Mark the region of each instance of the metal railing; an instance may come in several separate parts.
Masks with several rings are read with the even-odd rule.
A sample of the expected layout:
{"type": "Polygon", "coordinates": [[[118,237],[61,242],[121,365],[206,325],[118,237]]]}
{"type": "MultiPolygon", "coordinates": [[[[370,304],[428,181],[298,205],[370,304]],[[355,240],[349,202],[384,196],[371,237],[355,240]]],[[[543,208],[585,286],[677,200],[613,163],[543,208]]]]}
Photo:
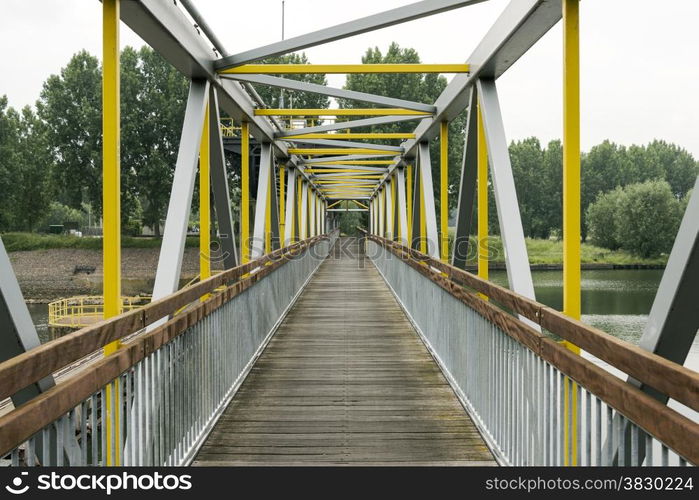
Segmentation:
{"type": "Polygon", "coordinates": [[[334,244],[337,232],[293,244],[249,263],[219,274],[147,306],[61,338],[0,364],[0,399],[10,396],[29,384],[115,340],[174,313],[188,303],[190,308],[149,332],[135,336],[123,347],[0,418],[0,454],[10,454],[12,465],[184,465],[190,462],[220,414],[225,408],[289,308],[334,244]],[[209,293],[214,294],[202,303],[199,299],[209,293]],[[214,293],[221,285],[228,285],[221,293],[214,293]]]}
{"type": "MultiPolygon", "coordinates": [[[[104,309],[104,298],[101,296],[77,296],[75,297],[65,298],[54,301],[48,304],[48,325],[54,327],[59,327],[80,328],[92,325],[103,319],[104,309]]],[[[121,313],[133,310],[145,306],[150,300],[150,296],[144,296],[126,297],[122,297],[121,313]]]]}
{"type": "Polygon", "coordinates": [[[689,408],[699,409],[699,374],[567,317],[554,310],[392,241],[377,236],[366,235],[367,254],[387,282],[480,430],[499,462],[506,465],[682,465],[699,462],[699,425],[588,360],[571,352],[549,335],[539,333],[516,315],[522,316],[578,346],[689,408]],[[478,293],[490,297],[486,301],[478,293]]]}

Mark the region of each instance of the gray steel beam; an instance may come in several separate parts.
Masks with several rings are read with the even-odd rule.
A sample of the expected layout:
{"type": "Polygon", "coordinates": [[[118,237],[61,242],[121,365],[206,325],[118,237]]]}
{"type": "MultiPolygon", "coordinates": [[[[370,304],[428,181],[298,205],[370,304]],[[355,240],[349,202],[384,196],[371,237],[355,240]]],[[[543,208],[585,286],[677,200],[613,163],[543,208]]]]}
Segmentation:
{"type": "Polygon", "coordinates": [[[279,212],[279,194],[277,182],[277,171],[272,161],[271,176],[271,187],[272,197],[270,201],[271,217],[271,236],[272,250],[280,249],[281,236],[279,232],[280,227],[279,212]]]}
{"type": "MultiPolygon", "coordinates": [[[[274,130],[271,121],[259,116],[254,116],[254,104],[240,83],[219,78],[214,69],[214,63],[217,59],[217,55],[177,5],[173,2],[158,0],[121,1],[121,20],[172,65],[190,79],[206,78],[215,86],[222,91],[219,95],[220,106],[238,122],[245,121],[249,123],[251,135],[261,142],[274,140],[274,130]]],[[[285,143],[274,143],[283,156],[287,155],[285,143]]]]}
{"type": "Polygon", "coordinates": [[[185,243],[199,154],[199,149],[209,92],[209,82],[205,80],[192,80],[190,87],[169,203],[153,291],[153,301],[171,294],[178,290],[185,243]]]}
{"type": "Polygon", "coordinates": [[[259,84],[276,87],[325,95],[338,98],[366,102],[388,107],[402,108],[431,113],[437,112],[435,106],[406,100],[388,97],[367,93],[330,87],[296,80],[265,75],[253,75],[231,74],[229,75],[220,75],[223,77],[245,82],[259,84]]]}
{"type": "MultiPolygon", "coordinates": [[[[24,299],[18,282],[1,238],[0,239],[0,363],[39,346],[41,343],[24,299]]],[[[18,392],[11,397],[13,403],[16,407],[26,402],[55,385],[53,377],[48,376],[36,383],[32,384],[18,392]]]]}
{"type": "Polygon", "coordinates": [[[412,220],[409,222],[412,228],[411,233],[412,240],[409,243],[412,249],[419,250],[420,246],[421,232],[420,228],[421,224],[421,204],[422,202],[420,194],[421,184],[420,168],[415,168],[413,192],[412,215],[412,220]]]}
{"type": "Polygon", "coordinates": [[[419,149],[419,165],[421,181],[423,188],[423,194],[421,203],[423,203],[425,208],[425,217],[428,255],[436,259],[440,259],[439,242],[437,228],[437,224],[432,177],[432,170],[429,149],[429,143],[425,142],[420,144],[419,149]]]}
{"type": "Polygon", "coordinates": [[[469,236],[473,221],[473,209],[477,178],[477,149],[478,145],[477,122],[477,92],[472,88],[469,110],[467,118],[459,192],[458,197],[456,225],[452,256],[452,265],[461,268],[465,268],[468,252],[469,236]]]}
{"type": "Polygon", "coordinates": [[[216,89],[211,86],[209,96],[209,119],[210,141],[211,171],[210,169],[211,184],[214,196],[214,202],[224,269],[230,269],[238,266],[238,257],[234,227],[231,210],[230,195],[226,165],[220,128],[220,120],[217,93],[216,89]]]}
{"type": "Polygon", "coordinates": [[[275,138],[282,138],[312,133],[319,133],[337,130],[341,130],[362,127],[366,127],[406,121],[430,119],[430,116],[420,115],[398,115],[396,116],[381,116],[377,117],[335,122],[335,123],[292,130],[284,132],[279,132],[275,134],[275,138]]]}
{"type": "Polygon", "coordinates": [[[344,208],[342,209],[327,209],[327,212],[366,212],[369,210],[365,209],[354,209],[344,208]]]}
{"type": "Polygon", "coordinates": [[[399,146],[395,146],[382,144],[369,143],[365,143],[350,141],[339,140],[319,139],[289,138],[285,138],[286,141],[305,144],[330,147],[370,149],[382,150],[396,154],[399,154],[403,152],[403,148],[399,146]]]}
{"type": "MultiPolygon", "coordinates": [[[[359,165],[332,165],[322,166],[323,165],[316,167],[319,168],[331,170],[347,170],[345,169],[357,170],[368,173],[385,173],[387,169],[379,167],[367,167],[359,165]]],[[[346,174],[323,173],[321,174],[309,174],[315,176],[340,175],[348,175],[346,174]]],[[[312,164],[308,166],[312,169],[312,164]]]]}
{"type": "MultiPolygon", "coordinates": [[[[503,243],[509,285],[512,290],[528,298],[535,299],[534,289],[515,186],[509,154],[495,82],[491,80],[478,80],[477,85],[478,98],[485,131],[489,162],[492,172],[492,179],[501,235],[503,243]]],[[[533,327],[540,328],[535,323],[529,322],[533,327]]]]}
{"type": "Polygon", "coordinates": [[[436,14],[485,1],[483,0],[426,0],[386,11],[285,40],[236,54],[220,59],[216,64],[216,69],[224,69],[273,56],[297,51],[310,47],[334,41],[436,14]]]}
{"type": "Polygon", "coordinates": [[[285,225],[284,244],[287,245],[291,244],[293,239],[293,231],[295,224],[294,224],[296,216],[296,168],[288,168],[288,175],[285,215],[285,225]]]}
{"type": "Polygon", "coordinates": [[[392,184],[393,180],[389,180],[385,185],[386,193],[386,197],[385,201],[386,205],[385,211],[386,215],[386,238],[392,240],[394,236],[394,228],[393,224],[394,220],[393,213],[394,215],[394,209],[392,201],[392,184]]]}
{"type": "Polygon", "coordinates": [[[259,175],[258,179],[253,231],[253,238],[251,252],[251,260],[254,260],[264,255],[265,251],[265,241],[267,200],[269,193],[269,184],[271,181],[273,166],[272,152],[270,143],[261,143],[259,175]]]}

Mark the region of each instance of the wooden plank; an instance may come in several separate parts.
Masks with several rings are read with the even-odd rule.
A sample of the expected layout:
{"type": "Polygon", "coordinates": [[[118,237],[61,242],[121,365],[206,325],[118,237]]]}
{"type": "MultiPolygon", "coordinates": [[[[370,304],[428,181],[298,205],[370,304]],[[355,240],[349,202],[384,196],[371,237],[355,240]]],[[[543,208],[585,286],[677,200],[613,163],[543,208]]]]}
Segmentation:
{"type": "Polygon", "coordinates": [[[349,255],[338,251],[322,265],[257,362],[200,450],[193,465],[328,465],[389,464],[450,465],[497,465],[483,439],[374,267],[354,248],[349,255]]]}

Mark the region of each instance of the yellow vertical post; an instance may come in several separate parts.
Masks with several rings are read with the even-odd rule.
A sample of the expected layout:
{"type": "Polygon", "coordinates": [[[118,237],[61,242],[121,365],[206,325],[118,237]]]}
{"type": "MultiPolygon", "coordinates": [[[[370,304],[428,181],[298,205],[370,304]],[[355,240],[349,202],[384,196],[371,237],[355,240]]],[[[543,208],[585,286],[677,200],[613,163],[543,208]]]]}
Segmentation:
{"type": "MultiPolygon", "coordinates": [[[[121,297],[120,212],[120,53],[119,40],[120,6],[119,0],[103,0],[103,188],[103,269],[104,319],[120,314],[122,303],[121,297]]],[[[104,412],[106,432],[106,465],[121,465],[119,427],[119,382],[116,380],[106,386],[106,411],[104,412]]],[[[109,355],[121,347],[119,340],[104,346],[104,354],[109,355]]]]}
{"type": "Polygon", "coordinates": [[[267,193],[267,197],[265,213],[265,229],[264,233],[265,241],[265,253],[270,253],[272,250],[272,219],[271,215],[272,207],[273,185],[273,177],[270,172],[268,180],[267,193]]]}
{"type": "Polygon", "coordinates": [[[279,183],[280,181],[279,190],[279,229],[280,247],[284,247],[285,229],[285,166],[280,164],[279,171],[279,183]]]}
{"type": "Polygon", "coordinates": [[[412,228],[413,206],[413,172],[412,165],[406,165],[406,201],[407,207],[406,211],[407,215],[407,245],[410,247],[412,244],[412,228]]]}
{"type": "MultiPolygon", "coordinates": [[[[488,269],[488,176],[488,165],[487,146],[482,116],[479,108],[477,112],[477,190],[478,224],[477,249],[478,259],[478,276],[487,280],[489,276],[488,269]]],[[[482,293],[481,297],[486,298],[482,293]]]]}
{"type": "Polygon", "coordinates": [[[241,122],[241,196],[240,217],[241,215],[240,230],[241,262],[244,264],[250,261],[249,234],[249,221],[250,217],[249,212],[250,198],[249,151],[249,124],[246,122],[241,122]]]}
{"type": "MultiPolygon", "coordinates": [[[[199,237],[200,241],[200,280],[205,280],[211,276],[210,257],[210,236],[211,232],[210,225],[211,221],[210,214],[210,142],[209,109],[207,105],[200,145],[199,168],[199,201],[200,223],[199,237]]],[[[201,298],[206,299],[208,295],[201,298]]]]}
{"type": "MultiPolygon", "coordinates": [[[[581,311],[580,232],[580,72],[579,33],[579,0],[563,0],[563,178],[563,313],[575,319],[580,319],[581,311]]],[[[566,379],[564,397],[566,424],[564,428],[564,465],[577,465],[577,435],[579,431],[577,419],[577,389],[572,380],[566,379]]],[[[566,342],[566,347],[576,353],[580,354],[580,349],[573,344],[566,342]]]]}
{"type": "Polygon", "coordinates": [[[440,255],[442,262],[448,262],[448,122],[445,121],[440,123],[440,228],[441,234],[440,255]]]}
{"type": "Polygon", "coordinates": [[[396,221],[396,215],[398,211],[396,203],[397,199],[397,187],[396,183],[399,176],[394,175],[391,184],[391,209],[392,213],[390,214],[392,231],[391,236],[392,240],[400,239],[400,221],[396,221]]]}
{"type": "Polygon", "coordinates": [[[297,180],[297,218],[298,222],[297,229],[297,241],[301,241],[304,237],[303,222],[303,217],[302,219],[303,211],[302,202],[303,198],[302,194],[303,184],[303,180],[300,174],[297,180]]]}
{"type": "MultiPolygon", "coordinates": [[[[420,187],[420,243],[419,247],[421,253],[427,253],[428,246],[427,243],[426,211],[425,204],[425,192],[423,183],[421,178],[420,187]]],[[[421,175],[418,170],[417,175],[421,175]]]]}

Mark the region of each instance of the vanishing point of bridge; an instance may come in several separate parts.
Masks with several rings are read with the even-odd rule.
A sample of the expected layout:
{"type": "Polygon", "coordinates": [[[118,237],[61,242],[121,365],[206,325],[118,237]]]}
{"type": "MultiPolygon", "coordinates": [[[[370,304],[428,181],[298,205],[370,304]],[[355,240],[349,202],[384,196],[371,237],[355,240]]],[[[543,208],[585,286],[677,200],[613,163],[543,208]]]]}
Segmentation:
{"type": "Polygon", "coordinates": [[[264,65],[260,60],[473,4],[480,0],[426,0],[244,52],[228,53],[191,1],[103,0],[104,53],[103,57],[104,321],[40,345],[4,248],[0,243],[0,397],[7,411],[0,417],[0,451],[11,465],[276,465],[307,464],[533,465],[683,465],[699,463],[699,374],[682,366],[699,325],[695,291],[699,283],[699,217],[699,189],[694,189],[639,347],[580,323],[580,193],[578,0],[512,0],[464,64],[264,65]],[[137,310],[121,311],[119,112],[119,26],[123,21],[191,81],[152,302],[137,310]],[[495,80],[559,21],[563,24],[564,95],[563,152],[564,312],[536,302],[495,80]],[[279,75],[311,73],[455,73],[436,102],[429,104],[299,82],[279,75]],[[449,243],[447,221],[448,123],[463,111],[467,113],[455,235],[449,243]],[[360,101],[371,107],[346,109],[269,109],[251,84],[360,101]],[[196,175],[200,191],[201,280],[177,289],[196,175]],[[506,259],[509,289],[488,282],[488,184],[492,184],[506,259]],[[221,111],[239,126],[240,171],[230,177],[224,154],[221,111]],[[369,216],[358,238],[339,235],[339,215],[350,204],[369,216]],[[222,272],[211,272],[210,238],[213,217],[219,235],[222,272]],[[240,225],[234,224],[229,191],[230,178],[241,184],[240,225]],[[375,132],[373,127],[412,120],[416,125],[407,133],[375,132]],[[439,140],[438,179],[434,179],[429,144],[439,140]],[[259,169],[250,169],[250,138],[259,146],[259,169]],[[478,273],[464,271],[468,253],[478,255],[478,273]],[[296,127],[293,117],[315,120],[296,127]]]}

